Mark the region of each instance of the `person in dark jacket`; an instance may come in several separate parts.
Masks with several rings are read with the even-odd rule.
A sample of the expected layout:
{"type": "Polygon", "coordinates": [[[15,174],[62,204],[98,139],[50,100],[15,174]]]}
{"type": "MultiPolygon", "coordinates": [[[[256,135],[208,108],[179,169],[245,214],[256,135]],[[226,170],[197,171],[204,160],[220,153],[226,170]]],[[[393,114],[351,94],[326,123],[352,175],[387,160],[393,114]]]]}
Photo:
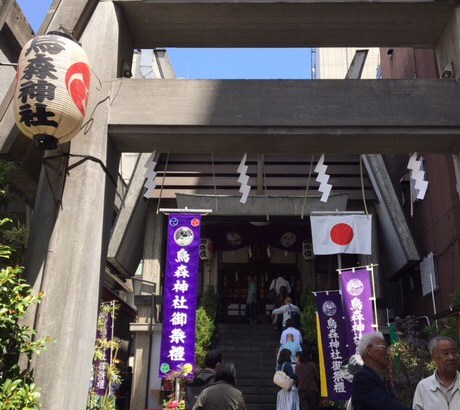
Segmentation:
{"type": "Polygon", "coordinates": [[[300,405],[300,410],[318,410],[320,391],[320,384],[319,373],[316,364],[309,360],[310,353],[307,351],[302,351],[297,353],[297,360],[295,368],[295,372],[298,377],[298,386],[300,405]]]}
{"type": "Polygon", "coordinates": [[[396,399],[390,385],[387,381],[387,370],[389,363],[389,356],[388,347],[382,333],[376,332],[362,336],[358,345],[358,352],[364,361],[364,365],[356,374],[353,379],[352,405],[354,410],[410,410],[396,399]]]}
{"type": "Polygon", "coordinates": [[[240,390],[235,388],[236,380],[236,371],[233,363],[229,362],[221,365],[217,371],[216,374],[213,385],[203,390],[199,396],[192,410],[245,410],[246,408],[243,396],[240,390]]]}
{"type": "Polygon", "coordinates": [[[186,410],[192,410],[199,396],[203,390],[213,384],[215,380],[216,373],[222,363],[222,353],[218,350],[210,350],[205,357],[205,368],[197,373],[193,381],[187,384],[185,390],[186,410]]]}

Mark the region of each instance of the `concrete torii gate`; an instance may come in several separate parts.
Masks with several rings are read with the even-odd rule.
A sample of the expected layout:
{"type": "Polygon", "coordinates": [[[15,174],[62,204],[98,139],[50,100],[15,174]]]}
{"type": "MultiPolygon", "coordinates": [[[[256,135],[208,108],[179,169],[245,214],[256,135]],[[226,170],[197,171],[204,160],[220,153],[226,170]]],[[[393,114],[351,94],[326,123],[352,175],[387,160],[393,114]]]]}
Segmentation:
{"type": "MultiPolygon", "coordinates": [[[[71,145],[70,153],[98,157],[113,175],[117,173],[120,151],[173,150],[177,152],[215,151],[228,153],[255,152],[353,152],[357,153],[418,151],[458,153],[460,146],[459,83],[453,80],[421,81],[251,81],[135,80],[121,79],[123,63],[130,62],[134,48],[163,46],[245,46],[266,47],[351,46],[436,47],[440,73],[451,63],[457,76],[460,69],[460,5],[455,0],[327,0],[252,0],[143,1],[139,0],[55,0],[41,31],[63,26],[74,31],[86,52],[101,83],[93,81],[91,108],[93,122],[89,131],[80,133],[71,145]]],[[[36,323],[40,335],[52,335],[58,341],[33,363],[36,382],[42,388],[44,409],[79,409],[85,408],[94,342],[101,275],[106,261],[114,193],[110,180],[97,163],[86,161],[65,174],[66,161],[62,160],[60,175],[52,175],[51,186],[41,174],[27,258],[27,274],[35,289],[45,290],[46,298],[37,312],[36,323]],[[63,209],[55,206],[54,196],[62,197],[63,209]]],[[[17,135],[11,106],[1,115],[0,142],[4,150],[17,135]]],[[[145,386],[133,398],[133,409],[142,409],[145,386]]]]}

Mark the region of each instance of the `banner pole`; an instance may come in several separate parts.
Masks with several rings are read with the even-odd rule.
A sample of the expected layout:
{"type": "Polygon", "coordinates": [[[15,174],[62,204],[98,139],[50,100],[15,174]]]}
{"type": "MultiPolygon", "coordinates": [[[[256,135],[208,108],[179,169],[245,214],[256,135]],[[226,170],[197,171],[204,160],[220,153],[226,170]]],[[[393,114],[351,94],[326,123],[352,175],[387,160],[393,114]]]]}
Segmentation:
{"type": "Polygon", "coordinates": [[[315,297],[317,294],[326,293],[336,292],[340,292],[340,290],[327,290],[323,291],[315,291],[311,293],[314,294],[315,297]]]}
{"type": "MultiPolygon", "coordinates": [[[[115,340],[114,339],[114,334],[115,322],[114,324],[115,318],[115,301],[111,301],[112,312],[111,313],[111,341],[115,340]]],[[[110,356],[110,366],[112,366],[113,357],[113,351],[111,347],[110,356]]]]}
{"type": "Polygon", "coordinates": [[[368,264],[364,265],[358,266],[346,268],[336,269],[340,273],[348,271],[352,271],[360,269],[368,269],[372,267],[376,267],[380,265],[377,264],[368,264]]]}
{"type": "Polygon", "coordinates": [[[379,328],[378,321],[378,317],[376,297],[375,284],[374,271],[373,267],[377,265],[369,265],[368,267],[370,268],[372,284],[373,298],[374,310],[374,314],[376,329],[377,332],[379,328]]]}

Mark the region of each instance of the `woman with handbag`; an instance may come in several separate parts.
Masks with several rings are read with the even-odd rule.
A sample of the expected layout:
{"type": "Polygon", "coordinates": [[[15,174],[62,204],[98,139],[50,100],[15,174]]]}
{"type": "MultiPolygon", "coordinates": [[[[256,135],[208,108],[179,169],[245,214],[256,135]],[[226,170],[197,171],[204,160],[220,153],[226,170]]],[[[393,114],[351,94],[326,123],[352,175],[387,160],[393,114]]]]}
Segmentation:
{"type": "Polygon", "coordinates": [[[297,388],[294,381],[298,380],[298,376],[294,372],[291,362],[291,351],[288,349],[282,349],[279,354],[277,369],[277,372],[275,373],[274,382],[282,388],[278,393],[277,398],[277,410],[299,410],[299,397],[297,388]]]}

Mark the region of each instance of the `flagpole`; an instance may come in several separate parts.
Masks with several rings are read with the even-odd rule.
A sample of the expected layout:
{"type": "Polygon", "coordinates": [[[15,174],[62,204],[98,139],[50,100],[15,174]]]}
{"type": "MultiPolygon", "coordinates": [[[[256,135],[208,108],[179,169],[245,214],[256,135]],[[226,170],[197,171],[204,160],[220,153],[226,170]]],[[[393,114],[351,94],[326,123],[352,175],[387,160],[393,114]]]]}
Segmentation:
{"type": "Polygon", "coordinates": [[[363,211],[311,211],[311,215],[363,215],[366,213],[363,211]]]}
{"type": "Polygon", "coordinates": [[[373,265],[368,265],[370,268],[372,284],[373,296],[374,312],[375,326],[377,332],[379,329],[378,320],[378,316],[376,298],[375,284],[374,271],[373,267],[378,265],[375,265],[371,264],[373,265]]]}

